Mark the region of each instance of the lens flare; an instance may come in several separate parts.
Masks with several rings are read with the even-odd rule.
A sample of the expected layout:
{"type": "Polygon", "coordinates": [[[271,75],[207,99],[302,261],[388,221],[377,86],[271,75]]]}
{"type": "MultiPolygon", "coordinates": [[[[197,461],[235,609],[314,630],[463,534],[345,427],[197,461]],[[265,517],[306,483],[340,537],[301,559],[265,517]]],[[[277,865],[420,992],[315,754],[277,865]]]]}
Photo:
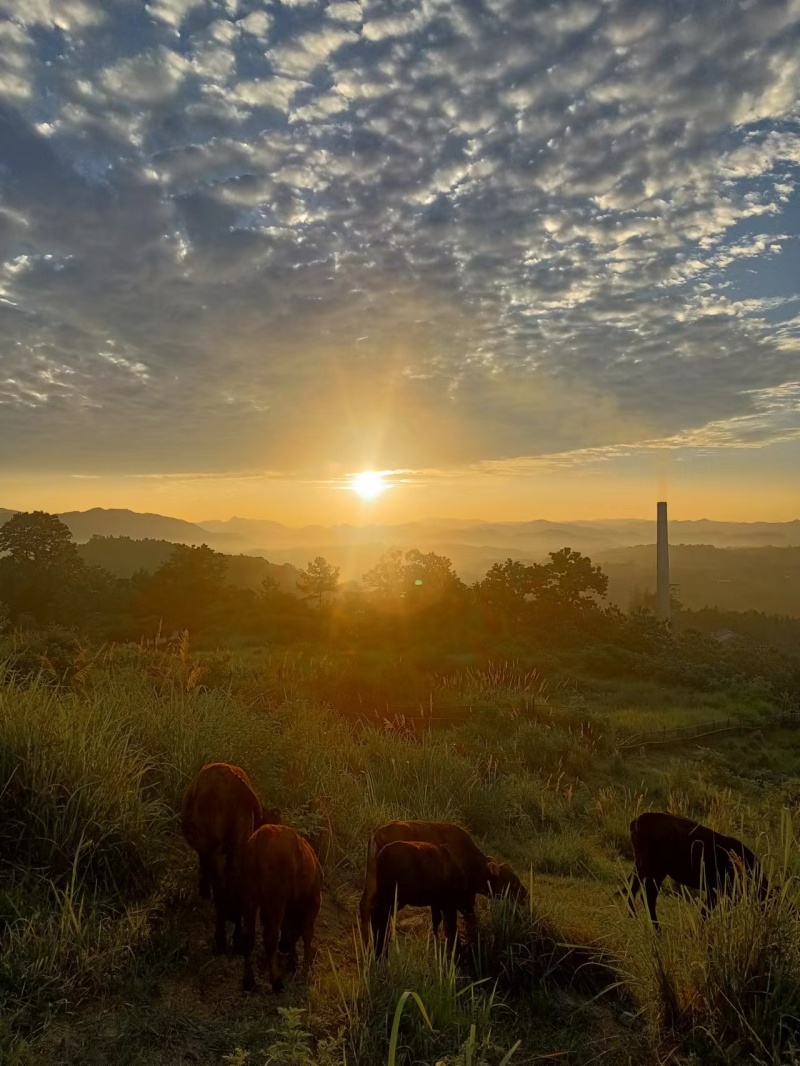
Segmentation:
{"type": "Polygon", "coordinates": [[[383,474],[373,471],[364,471],[352,476],[349,487],[359,496],[365,500],[370,500],[374,499],[380,495],[390,487],[384,479],[383,474]]]}

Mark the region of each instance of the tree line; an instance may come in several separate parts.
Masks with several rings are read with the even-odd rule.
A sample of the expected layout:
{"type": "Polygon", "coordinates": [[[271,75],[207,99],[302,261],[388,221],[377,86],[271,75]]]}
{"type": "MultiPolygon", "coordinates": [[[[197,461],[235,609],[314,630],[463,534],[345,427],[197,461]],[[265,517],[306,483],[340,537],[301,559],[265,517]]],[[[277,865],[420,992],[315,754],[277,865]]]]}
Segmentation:
{"type": "MultiPolygon", "coordinates": [[[[547,562],[530,564],[509,558],[493,565],[479,582],[464,584],[448,558],[433,552],[391,549],[358,582],[342,582],[338,568],[319,556],[300,571],[245,557],[228,557],[206,546],[171,545],[157,567],[122,576],[85,560],[68,529],[55,514],[18,513],[0,528],[0,635],[58,626],[100,643],[148,640],[187,630],[200,646],[315,643],[353,653],[391,652],[425,657],[436,670],[444,655],[499,656],[529,662],[554,674],[565,671],[605,677],[634,675],[663,683],[710,687],[736,677],[766,679],[774,691],[796,691],[800,685],[800,663],[795,642],[781,650],[763,636],[776,628],[743,615],[743,637],[721,646],[707,635],[712,622],[699,613],[680,610],[670,631],[645,605],[625,612],[605,602],[609,578],[587,557],[567,547],[550,554],[547,562]]],[[[110,545],[98,544],[88,558],[109,557],[110,545]]]]}
{"type": "MultiPolygon", "coordinates": [[[[338,623],[349,630],[366,612],[388,623],[392,620],[438,621],[472,611],[482,612],[490,624],[524,622],[537,605],[574,612],[598,611],[607,589],[607,578],[588,558],[568,548],[552,553],[548,563],[527,565],[510,559],[492,566],[483,580],[468,587],[458,576],[449,558],[429,551],[389,549],[363,577],[361,586],[341,583],[339,569],[320,556],[296,574],[293,590],[286,589],[285,567],[267,575],[255,590],[230,583],[228,558],[204,544],[199,546],[172,545],[165,559],[156,541],[148,547],[150,556],[163,559],[152,569],[140,569],[124,578],[102,566],[86,563],[67,526],[55,515],[40,511],[16,514],[0,528],[0,617],[3,625],[63,625],[112,639],[135,639],[145,633],[188,628],[193,634],[268,630],[276,617],[296,635],[305,628],[311,633],[329,632],[338,623]]],[[[111,558],[110,538],[93,538],[91,556],[111,558]]]]}

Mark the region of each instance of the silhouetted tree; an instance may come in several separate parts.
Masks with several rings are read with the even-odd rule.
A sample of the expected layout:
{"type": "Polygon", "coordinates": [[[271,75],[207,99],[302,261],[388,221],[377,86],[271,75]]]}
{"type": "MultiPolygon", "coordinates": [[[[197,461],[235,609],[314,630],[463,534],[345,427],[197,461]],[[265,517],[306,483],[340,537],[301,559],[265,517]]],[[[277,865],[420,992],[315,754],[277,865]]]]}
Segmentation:
{"type": "Polygon", "coordinates": [[[325,594],[334,594],[339,586],[339,580],[340,568],[329,563],[322,557],[318,557],[309,563],[307,569],[301,572],[296,584],[299,591],[304,598],[317,600],[318,606],[322,606],[325,594]]]}
{"type": "Polygon", "coordinates": [[[595,602],[595,597],[605,598],[608,586],[608,578],[599,566],[593,566],[590,558],[567,547],[555,552],[550,552],[550,562],[544,565],[543,569],[546,575],[546,582],[539,596],[572,607],[584,606],[595,602]]]}
{"type": "Polygon", "coordinates": [[[412,603],[424,606],[451,600],[466,589],[455,571],[449,558],[432,552],[423,553],[415,548],[406,553],[407,597],[412,603]]]}
{"type": "Polygon", "coordinates": [[[544,567],[538,564],[528,565],[508,557],[504,563],[497,563],[492,566],[482,581],[475,586],[479,600],[493,608],[498,613],[519,622],[523,618],[526,606],[530,599],[538,595],[546,585],[548,576],[544,567]]]}
{"type": "Polygon", "coordinates": [[[47,621],[49,609],[58,590],[80,579],[83,567],[69,528],[55,515],[41,511],[17,513],[0,528],[0,552],[8,553],[0,561],[0,597],[8,606],[13,618],[24,612],[32,614],[38,621],[47,621]]]}
{"type": "Polygon", "coordinates": [[[139,572],[132,579],[136,590],[135,609],[137,616],[151,625],[160,622],[169,630],[187,628],[191,631],[202,631],[225,599],[228,591],[225,582],[227,563],[225,556],[204,544],[199,546],[176,545],[169,559],[152,575],[139,572]]]}
{"type": "Polygon", "coordinates": [[[259,597],[263,600],[274,600],[276,596],[280,593],[280,585],[277,579],[271,575],[267,575],[261,582],[258,591],[259,597]]]}
{"type": "Polygon", "coordinates": [[[401,602],[408,606],[416,605],[427,606],[465,590],[465,586],[453,569],[451,559],[432,552],[424,554],[417,549],[408,550],[405,555],[398,549],[390,549],[383,555],[374,568],[362,576],[363,584],[384,602],[401,602]]]}
{"type": "Polygon", "coordinates": [[[391,601],[400,600],[407,590],[407,577],[402,550],[393,548],[386,551],[372,569],[363,575],[362,580],[365,587],[372,590],[377,598],[384,601],[391,601]]]}

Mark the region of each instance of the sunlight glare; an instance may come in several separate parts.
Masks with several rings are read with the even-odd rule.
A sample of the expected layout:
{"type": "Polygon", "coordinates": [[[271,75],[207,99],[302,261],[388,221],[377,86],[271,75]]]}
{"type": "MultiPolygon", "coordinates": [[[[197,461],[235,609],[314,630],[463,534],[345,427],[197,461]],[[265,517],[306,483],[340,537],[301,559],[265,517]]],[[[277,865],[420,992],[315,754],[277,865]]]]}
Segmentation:
{"type": "Polygon", "coordinates": [[[385,491],[389,486],[384,480],[383,473],[372,471],[365,471],[353,476],[350,483],[350,488],[359,496],[365,500],[370,500],[374,499],[385,491]]]}

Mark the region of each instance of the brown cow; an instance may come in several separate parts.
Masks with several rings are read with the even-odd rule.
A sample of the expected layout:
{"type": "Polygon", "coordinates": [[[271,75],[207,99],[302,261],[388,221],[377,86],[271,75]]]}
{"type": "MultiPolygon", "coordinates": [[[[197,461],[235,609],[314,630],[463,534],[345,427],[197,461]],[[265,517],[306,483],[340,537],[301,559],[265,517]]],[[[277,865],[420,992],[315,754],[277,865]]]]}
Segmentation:
{"type": "Polygon", "coordinates": [[[465,871],[469,884],[469,891],[464,899],[464,907],[459,909],[464,915],[468,929],[475,927],[474,904],[476,894],[501,894],[507,890],[512,897],[520,901],[527,899],[527,892],[517,876],[507,864],[497,863],[478,848],[467,830],[453,823],[426,821],[405,821],[397,820],[378,828],[371,834],[368,844],[365,883],[359,907],[361,935],[365,946],[369,943],[372,909],[377,887],[377,858],[383,848],[396,841],[416,841],[447,846],[454,858],[465,871]]]}
{"type": "Polygon", "coordinates": [[[658,928],[656,900],[663,881],[668,876],[681,885],[695,889],[705,889],[706,895],[705,912],[713,909],[720,893],[729,893],[734,886],[736,869],[755,882],[759,898],[766,899],[768,887],[756,857],[739,839],[719,833],[688,818],[667,813],[649,812],[640,815],[631,822],[630,830],[635,859],[635,865],[628,892],[631,911],[635,914],[635,901],[640,888],[644,887],[649,913],[654,926],[658,928]]]}
{"type": "Polygon", "coordinates": [[[279,949],[290,954],[290,965],[296,965],[296,943],[302,935],[304,946],[304,968],[308,970],[312,961],[312,942],[315,923],[321,904],[322,871],[316,855],[307,841],[291,828],[280,825],[264,825],[249,838],[243,851],[241,869],[242,926],[241,949],[244,956],[243,990],[248,992],[256,988],[251,957],[255,941],[256,919],[260,911],[263,940],[273,991],[282,992],[282,974],[278,959],[279,949]]]}
{"type": "Polygon", "coordinates": [[[227,945],[225,924],[227,919],[235,923],[234,945],[240,931],[240,909],[236,884],[236,859],[250,835],[264,822],[280,822],[280,812],[276,808],[264,813],[247,775],[241,768],[224,763],[209,763],[202,768],[183,794],[181,823],[184,839],[199,855],[199,893],[202,898],[213,898],[215,913],[214,953],[225,953],[227,945]]]}
{"type": "Polygon", "coordinates": [[[380,849],[376,862],[376,889],[371,908],[370,918],[376,953],[380,955],[385,950],[390,919],[395,906],[398,911],[406,906],[430,907],[434,936],[436,936],[443,916],[447,946],[452,951],[457,939],[457,911],[466,913],[472,905],[469,877],[450,846],[420,841],[397,840],[380,849]]]}

